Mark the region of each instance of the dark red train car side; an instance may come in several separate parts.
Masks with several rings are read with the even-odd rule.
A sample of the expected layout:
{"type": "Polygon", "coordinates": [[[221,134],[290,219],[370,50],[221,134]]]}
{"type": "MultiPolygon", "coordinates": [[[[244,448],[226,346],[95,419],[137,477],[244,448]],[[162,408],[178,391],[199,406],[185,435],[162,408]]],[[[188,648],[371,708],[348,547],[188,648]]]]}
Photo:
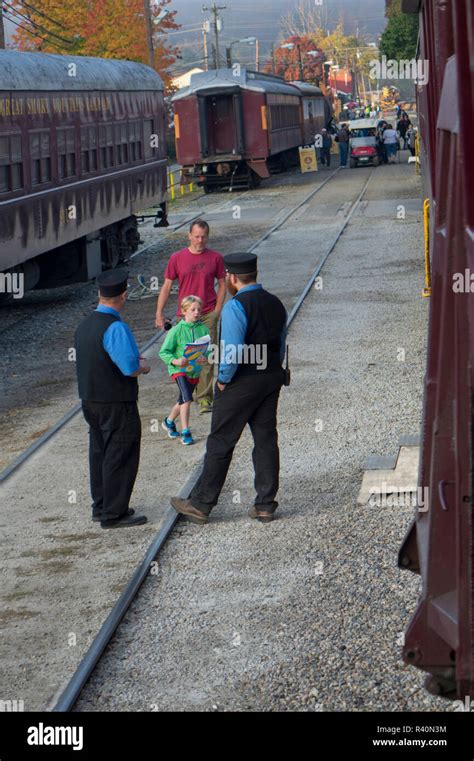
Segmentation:
{"type": "Polygon", "coordinates": [[[321,133],[322,129],[328,126],[332,116],[332,109],[329,100],[324,95],[321,89],[307,82],[295,81],[291,83],[300,91],[302,97],[301,101],[302,141],[302,145],[313,145],[316,135],[321,133]]]}
{"type": "Polygon", "coordinates": [[[425,192],[430,200],[430,222],[431,290],[427,364],[424,391],[424,410],[420,454],[419,486],[426,495],[399,553],[399,566],[420,574],[422,579],[420,599],[405,634],[404,661],[428,673],[426,685],[430,692],[468,698],[466,710],[471,710],[474,693],[474,516],[474,284],[474,180],[470,143],[474,102],[474,38],[472,33],[474,17],[472,0],[401,0],[404,12],[420,14],[420,40],[418,56],[429,68],[428,80],[417,86],[421,138],[421,163],[425,192]]]}
{"type": "Polygon", "coordinates": [[[150,67],[131,62],[0,50],[0,272],[23,273],[26,288],[56,286],[88,279],[104,268],[114,266],[137,248],[139,241],[135,212],[151,206],[159,206],[158,215],[164,222],[166,193],[165,117],[162,80],[150,67]]]}
{"type": "MultiPolygon", "coordinates": [[[[223,186],[238,187],[253,187],[275,170],[281,170],[297,160],[297,149],[304,143],[302,105],[302,90],[278,77],[248,70],[241,67],[194,74],[189,85],[173,97],[177,158],[188,177],[198,177],[198,182],[206,191],[223,186]]],[[[322,92],[315,88],[307,94],[312,102],[322,92]]],[[[313,124],[311,143],[315,133],[313,124]]]]}

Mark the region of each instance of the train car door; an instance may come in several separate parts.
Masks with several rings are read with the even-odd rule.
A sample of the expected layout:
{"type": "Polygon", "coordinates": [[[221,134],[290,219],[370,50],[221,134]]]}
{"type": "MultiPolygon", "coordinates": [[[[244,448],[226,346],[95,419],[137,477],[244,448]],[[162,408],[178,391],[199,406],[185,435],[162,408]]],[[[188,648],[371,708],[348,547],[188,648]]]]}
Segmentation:
{"type": "Polygon", "coordinates": [[[207,118],[209,149],[210,154],[216,155],[237,153],[235,122],[234,107],[234,100],[233,95],[219,95],[208,96],[207,100],[207,118]]]}

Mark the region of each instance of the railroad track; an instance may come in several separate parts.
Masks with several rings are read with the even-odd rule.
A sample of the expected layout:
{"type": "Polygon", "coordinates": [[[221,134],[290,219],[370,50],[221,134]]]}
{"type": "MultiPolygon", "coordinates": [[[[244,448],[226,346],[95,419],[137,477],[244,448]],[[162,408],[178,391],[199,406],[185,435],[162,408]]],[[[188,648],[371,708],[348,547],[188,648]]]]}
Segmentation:
{"type": "MultiPolygon", "coordinates": [[[[164,517],[159,531],[150,544],[142,560],[137,567],[115,605],[111,611],[71,679],[52,708],[52,712],[67,712],[72,710],[83,688],[93,672],[103,653],[150,571],[151,565],[163,547],[178,521],[180,515],[170,506],[164,517]]],[[[314,270],[311,274],[288,316],[287,325],[289,329],[305,300],[315,281],[353,216],[359,207],[374,171],[372,169],[356,199],[352,203],[350,210],[328,246],[314,270]]],[[[249,251],[253,251],[274,232],[285,224],[287,220],[316,195],[332,178],[339,170],[337,169],[319,186],[308,194],[277,223],[255,242],[249,251]]],[[[203,462],[202,458],[178,494],[181,498],[188,499],[200,474],[203,462]]],[[[148,347],[158,340],[164,331],[161,331],[146,343],[148,347]]]]}
{"type": "MultiPolygon", "coordinates": [[[[153,248],[160,245],[166,240],[172,237],[175,232],[191,224],[191,222],[201,217],[204,211],[200,211],[174,226],[172,230],[151,243],[144,246],[130,256],[128,262],[153,248]]],[[[20,324],[28,321],[33,318],[38,316],[38,310],[43,312],[50,308],[56,308],[59,302],[56,300],[41,304],[36,304],[29,310],[27,314],[23,315],[0,330],[0,337],[20,324]]],[[[244,193],[234,195],[218,206],[217,209],[212,209],[213,212],[217,211],[226,206],[231,199],[233,203],[246,194],[244,193]]],[[[75,292],[85,289],[90,285],[89,281],[85,283],[76,285],[75,292]]],[[[190,203],[208,197],[203,194],[190,199],[190,203]]],[[[11,306],[10,302],[4,304],[4,308],[11,306]]],[[[0,473],[0,482],[3,480],[0,473]]],[[[60,301],[64,300],[62,296],[60,301]]]]}

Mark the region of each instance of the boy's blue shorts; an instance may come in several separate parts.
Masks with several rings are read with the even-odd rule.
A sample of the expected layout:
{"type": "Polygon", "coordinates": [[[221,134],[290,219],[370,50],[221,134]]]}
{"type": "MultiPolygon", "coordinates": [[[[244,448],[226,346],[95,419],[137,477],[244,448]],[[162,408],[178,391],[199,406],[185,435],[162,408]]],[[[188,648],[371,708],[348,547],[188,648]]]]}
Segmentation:
{"type": "Polygon", "coordinates": [[[195,388],[197,384],[193,384],[189,382],[188,378],[184,376],[179,376],[175,378],[175,380],[178,386],[179,392],[178,405],[193,401],[193,395],[195,388]]]}

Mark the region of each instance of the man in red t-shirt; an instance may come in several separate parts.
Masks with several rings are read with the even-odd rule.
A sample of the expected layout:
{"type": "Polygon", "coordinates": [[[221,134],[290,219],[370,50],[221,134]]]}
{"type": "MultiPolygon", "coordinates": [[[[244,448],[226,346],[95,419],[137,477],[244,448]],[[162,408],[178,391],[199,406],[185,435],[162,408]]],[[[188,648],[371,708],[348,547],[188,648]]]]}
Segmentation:
{"type": "MultiPolygon", "coordinates": [[[[169,297],[173,281],[178,279],[178,306],[177,317],[181,319],[180,305],[183,298],[191,295],[198,296],[203,303],[201,320],[208,328],[212,343],[217,344],[217,327],[226,294],[224,261],[221,254],[208,248],[209,224],[203,220],[196,220],[191,225],[188,236],[190,242],[189,246],[172,254],[166,268],[164,282],[159,295],[157,307],[155,325],[160,328],[164,327],[164,309],[169,297]],[[215,284],[218,280],[218,289],[216,294],[215,284]]],[[[202,370],[199,383],[196,390],[195,398],[199,403],[201,413],[211,411],[213,398],[213,364],[205,364],[202,370]]]]}

